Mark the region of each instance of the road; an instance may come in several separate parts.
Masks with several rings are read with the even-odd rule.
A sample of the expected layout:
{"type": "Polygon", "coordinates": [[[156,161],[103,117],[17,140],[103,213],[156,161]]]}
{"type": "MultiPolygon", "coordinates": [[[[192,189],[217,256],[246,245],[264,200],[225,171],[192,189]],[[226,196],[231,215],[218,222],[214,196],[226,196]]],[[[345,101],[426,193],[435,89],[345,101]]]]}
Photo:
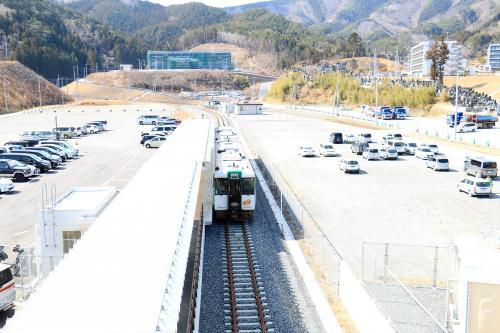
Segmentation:
{"type": "Polygon", "coordinates": [[[494,182],[494,195],[490,198],[471,198],[456,190],[456,185],[462,174],[463,157],[467,154],[479,154],[449,146],[441,146],[440,150],[448,156],[452,170],[448,172],[435,172],[425,167],[425,162],[410,156],[403,156],[396,161],[366,161],[350,152],[350,145],[335,145],[342,157],[322,158],[304,158],[297,155],[297,148],[304,144],[316,145],[327,141],[329,133],[336,131],[347,133],[371,132],[378,141],[387,131],[375,131],[319,120],[274,114],[259,116],[240,116],[236,118],[252,146],[261,148],[286,180],[329,238],[354,270],[360,272],[362,242],[383,242],[447,246],[452,245],[455,239],[464,235],[478,235],[493,228],[500,229],[500,180],[494,182]],[[338,160],[343,157],[353,158],[359,161],[362,171],[361,175],[346,175],[338,170],[338,160]]]}
{"type": "Polygon", "coordinates": [[[145,150],[139,143],[141,129],[135,124],[135,120],[139,114],[145,113],[152,109],[157,113],[163,112],[159,105],[142,105],[95,107],[68,107],[52,112],[20,114],[0,119],[0,144],[12,139],[19,139],[19,134],[25,130],[50,129],[54,126],[54,118],[57,114],[58,126],[76,126],[92,120],[108,120],[109,131],[76,139],[70,141],[78,147],[82,156],[75,160],[69,161],[63,166],[26,183],[17,183],[14,193],[0,196],[0,243],[12,245],[19,244],[25,247],[31,247],[35,241],[35,233],[34,226],[41,208],[42,194],[42,189],[45,185],[49,187],[55,185],[58,198],[74,186],[114,186],[119,190],[123,188],[142,165],[154,152],[154,150],[145,150]]]}

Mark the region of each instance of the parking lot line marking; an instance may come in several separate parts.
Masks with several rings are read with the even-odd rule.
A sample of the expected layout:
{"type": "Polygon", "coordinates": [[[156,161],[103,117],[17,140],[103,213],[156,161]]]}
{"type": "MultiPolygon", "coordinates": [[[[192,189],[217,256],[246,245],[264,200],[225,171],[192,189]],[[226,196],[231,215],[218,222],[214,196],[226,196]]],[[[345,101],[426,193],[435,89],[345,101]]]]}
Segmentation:
{"type": "Polygon", "coordinates": [[[22,231],[15,234],[14,233],[14,237],[18,237],[22,235],[30,232],[30,230],[28,229],[23,231],[22,231]]]}
{"type": "Polygon", "coordinates": [[[128,167],[142,152],[140,151],[132,157],[119,169],[103,184],[103,186],[107,186],[117,175],[128,167]]]}

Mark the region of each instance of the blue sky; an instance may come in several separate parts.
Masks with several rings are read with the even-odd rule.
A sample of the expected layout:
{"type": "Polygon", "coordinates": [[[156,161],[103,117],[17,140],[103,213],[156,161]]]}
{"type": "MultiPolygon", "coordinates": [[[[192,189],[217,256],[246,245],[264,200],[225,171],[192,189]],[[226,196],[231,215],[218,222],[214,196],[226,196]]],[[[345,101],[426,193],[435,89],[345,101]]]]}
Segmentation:
{"type": "MultiPolygon", "coordinates": [[[[195,2],[201,2],[206,4],[210,6],[219,7],[223,7],[241,5],[249,3],[260,2],[264,0],[199,0],[195,2]]],[[[193,0],[149,0],[150,2],[154,2],[159,3],[163,5],[179,4],[184,3],[193,2],[193,0]]]]}

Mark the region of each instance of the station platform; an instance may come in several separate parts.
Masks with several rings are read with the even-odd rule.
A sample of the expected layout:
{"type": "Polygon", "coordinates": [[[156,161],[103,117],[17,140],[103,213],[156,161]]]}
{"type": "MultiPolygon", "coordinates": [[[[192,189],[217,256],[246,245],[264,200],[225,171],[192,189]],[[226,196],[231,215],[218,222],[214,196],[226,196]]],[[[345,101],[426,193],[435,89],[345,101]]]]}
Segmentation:
{"type": "Polygon", "coordinates": [[[107,207],[54,270],[7,323],[4,332],[13,333],[37,332],[64,333],[71,332],[114,333],[175,332],[178,324],[186,271],[193,231],[193,221],[200,218],[203,197],[199,195],[204,164],[210,153],[212,123],[208,120],[190,120],[183,123],[167,140],[107,207]]]}

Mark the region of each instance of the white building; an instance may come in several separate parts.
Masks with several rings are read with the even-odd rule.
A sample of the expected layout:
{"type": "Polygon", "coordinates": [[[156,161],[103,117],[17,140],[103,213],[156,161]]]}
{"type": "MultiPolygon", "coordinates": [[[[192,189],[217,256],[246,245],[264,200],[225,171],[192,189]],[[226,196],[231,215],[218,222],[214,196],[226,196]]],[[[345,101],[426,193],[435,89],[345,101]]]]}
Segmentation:
{"type": "Polygon", "coordinates": [[[432,45],[432,41],[425,41],[416,45],[411,48],[410,57],[410,75],[420,77],[429,76],[431,64],[431,60],[426,59],[427,52],[431,49],[432,45]]]}
{"type": "MultiPolygon", "coordinates": [[[[426,77],[430,75],[430,70],[432,61],[426,58],[428,52],[432,47],[434,41],[424,41],[412,47],[410,54],[410,75],[415,76],[426,77]]],[[[445,65],[445,75],[453,75],[457,73],[464,73],[467,65],[467,61],[463,54],[463,47],[456,41],[446,41],[449,49],[449,58],[445,65]]]]}
{"type": "Polygon", "coordinates": [[[487,65],[489,70],[494,72],[496,71],[500,71],[500,44],[490,44],[487,51],[487,65]]]}

